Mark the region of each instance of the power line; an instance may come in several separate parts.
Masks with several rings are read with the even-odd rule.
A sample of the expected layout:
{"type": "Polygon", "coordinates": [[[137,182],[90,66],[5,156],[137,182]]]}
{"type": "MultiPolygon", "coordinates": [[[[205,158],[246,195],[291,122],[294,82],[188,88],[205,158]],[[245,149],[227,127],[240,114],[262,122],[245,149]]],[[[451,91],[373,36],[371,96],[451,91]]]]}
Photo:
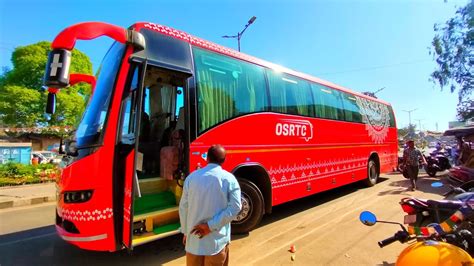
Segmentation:
{"type": "Polygon", "coordinates": [[[343,71],[333,72],[329,72],[317,74],[318,75],[327,75],[338,74],[347,73],[364,71],[380,69],[384,68],[388,68],[397,66],[404,65],[417,64],[425,62],[432,61],[433,60],[421,59],[419,60],[410,61],[406,62],[402,62],[393,64],[376,66],[372,67],[369,67],[354,69],[343,71]]]}

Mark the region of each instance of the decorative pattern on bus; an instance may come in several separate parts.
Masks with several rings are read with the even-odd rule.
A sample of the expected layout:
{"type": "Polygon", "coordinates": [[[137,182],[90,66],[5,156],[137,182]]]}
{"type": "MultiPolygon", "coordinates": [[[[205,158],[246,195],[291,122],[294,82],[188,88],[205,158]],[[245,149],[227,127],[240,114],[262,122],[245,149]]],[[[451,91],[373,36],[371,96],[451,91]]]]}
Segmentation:
{"type": "Polygon", "coordinates": [[[238,58],[249,61],[254,61],[258,60],[258,59],[225,47],[216,44],[191,35],[182,31],[177,30],[169,27],[153,23],[148,23],[144,24],[144,28],[145,27],[176,38],[181,39],[190,43],[190,44],[198,46],[207,49],[224,54],[232,56],[238,58]]]}
{"type": "MultiPolygon", "coordinates": [[[[126,222],[130,222],[131,212],[131,203],[129,203],[128,206],[125,206],[124,204],[124,210],[123,208],[124,214],[124,219],[126,222]]],[[[127,188],[129,187],[125,188],[125,198],[130,198],[132,197],[132,193],[131,188],[127,188]]]]}
{"type": "Polygon", "coordinates": [[[380,103],[356,96],[356,103],[360,110],[361,115],[367,131],[372,140],[377,144],[383,143],[387,137],[390,123],[390,118],[388,106],[380,103]]]}
{"type": "MultiPolygon", "coordinates": [[[[342,159],[338,161],[329,161],[296,165],[283,167],[280,165],[274,168],[271,166],[268,172],[270,175],[272,186],[274,188],[282,187],[291,185],[315,180],[345,173],[350,173],[356,170],[366,169],[367,165],[367,157],[359,157],[361,158],[347,159],[342,159]]],[[[380,156],[380,161],[382,165],[395,162],[392,155],[387,154],[380,156]]]]}
{"type": "Polygon", "coordinates": [[[124,206],[124,219],[126,222],[130,222],[130,218],[131,214],[130,209],[131,211],[131,205],[127,205],[129,206],[127,207],[124,206]]]}
{"type": "Polygon", "coordinates": [[[106,208],[102,210],[94,209],[96,210],[84,210],[82,211],[78,210],[58,209],[58,215],[64,219],[72,221],[96,221],[109,219],[113,217],[113,212],[112,208],[106,208]]]}
{"type": "Polygon", "coordinates": [[[381,165],[385,165],[388,164],[390,165],[397,164],[398,160],[398,155],[396,154],[379,154],[379,157],[381,165]]]}

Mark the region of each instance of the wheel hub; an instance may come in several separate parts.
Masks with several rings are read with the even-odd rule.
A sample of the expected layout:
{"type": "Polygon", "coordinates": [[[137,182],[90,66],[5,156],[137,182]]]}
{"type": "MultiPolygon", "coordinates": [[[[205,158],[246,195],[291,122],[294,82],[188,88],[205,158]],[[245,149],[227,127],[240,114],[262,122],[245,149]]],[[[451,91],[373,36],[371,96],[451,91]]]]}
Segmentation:
{"type": "Polygon", "coordinates": [[[237,222],[241,222],[248,218],[250,213],[251,213],[251,202],[248,196],[244,193],[242,193],[241,196],[241,200],[242,208],[241,210],[234,221],[237,222]]]}
{"type": "Polygon", "coordinates": [[[376,168],[373,164],[370,168],[369,174],[370,172],[370,178],[371,180],[375,180],[377,177],[376,168]]]}

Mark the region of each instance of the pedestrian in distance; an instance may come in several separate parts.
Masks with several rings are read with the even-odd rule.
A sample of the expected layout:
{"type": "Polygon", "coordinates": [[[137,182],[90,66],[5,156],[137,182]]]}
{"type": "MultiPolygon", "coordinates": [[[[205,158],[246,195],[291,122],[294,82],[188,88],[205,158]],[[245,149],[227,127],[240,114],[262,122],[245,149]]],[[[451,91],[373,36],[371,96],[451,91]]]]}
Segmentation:
{"type": "Polygon", "coordinates": [[[225,162],[226,150],[220,145],[212,145],[207,152],[207,157],[208,165],[201,169],[195,171],[188,176],[185,181],[183,187],[183,192],[179,207],[179,213],[181,226],[180,230],[183,235],[183,242],[186,252],[186,265],[228,265],[229,261],[229,248],[231,229],[231,221],[235,219],[241,209],[241,192],[239,184],[234,176],[230,173],[222,169],[221,165],[225,162]]]}
{"type": "Polygon", "coordinates": [[[428,164],[427,163],[426,160],[422,154],[419,150],[415,148],[414,141],[412,140],[408,140],[407,142],[408,148],[404,150],[403,157],[403,159],[405,167],[406,174],[407,174],[411,182],[411,190],[413,191],[417,188],[416,184],[418,176],[419,168],[419,162],[421,159],[424,165],[428,164]]]}

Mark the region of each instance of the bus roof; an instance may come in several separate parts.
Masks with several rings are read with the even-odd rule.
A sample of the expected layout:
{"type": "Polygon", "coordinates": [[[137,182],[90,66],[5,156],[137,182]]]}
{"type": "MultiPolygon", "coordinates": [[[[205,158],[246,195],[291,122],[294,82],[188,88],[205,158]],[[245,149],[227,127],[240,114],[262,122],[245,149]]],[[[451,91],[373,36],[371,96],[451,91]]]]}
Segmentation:
{"type": "Polygon", "coordinates": [[[239,59],[253,63],[276,71],[285,73],[324,85],[329,87],[365,98],[388,105],[390,105],[388,102],[359,93],[330,82],[299,72],[287,68],[246,54],[237,51],[199,38],[182,31],[174,29],[170,27],[148,22],[140,22],[133,25],[131,27],[138,31],[141,29],[149,29],[159,33],[185,41],[192,45],[216,52],[239,59]]]}

